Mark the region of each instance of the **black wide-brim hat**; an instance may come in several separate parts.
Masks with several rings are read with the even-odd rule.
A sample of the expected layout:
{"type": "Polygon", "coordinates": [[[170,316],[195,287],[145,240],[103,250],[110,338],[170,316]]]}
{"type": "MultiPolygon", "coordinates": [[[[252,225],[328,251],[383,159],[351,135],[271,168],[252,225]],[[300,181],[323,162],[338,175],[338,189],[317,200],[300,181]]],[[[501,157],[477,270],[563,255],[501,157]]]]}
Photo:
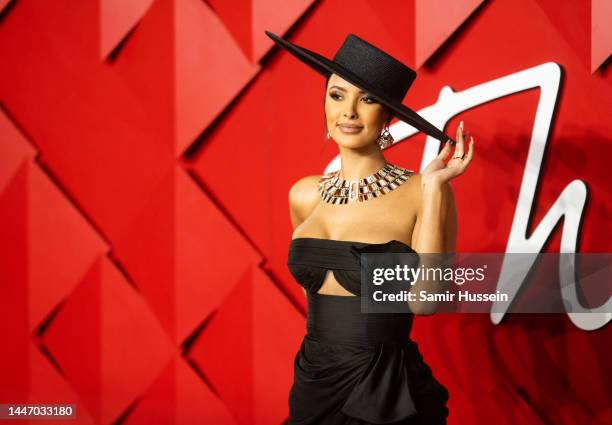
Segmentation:
{"type": "Polygon", "coordinates": [[[450,140],[454,145],[454,140],[411,109],[401,103],[416,76],[416,72],[385,52],[353,34],[349,34],[340,48],[336,53],[332,60],[307,49],[292,43],[266,30],[266,35],[283,48],[322,75],[328,77],[333,73],[367,92],[378,101],[393,110],[398,119],[404,121],[419,130],[443,142],[450,140]]]}

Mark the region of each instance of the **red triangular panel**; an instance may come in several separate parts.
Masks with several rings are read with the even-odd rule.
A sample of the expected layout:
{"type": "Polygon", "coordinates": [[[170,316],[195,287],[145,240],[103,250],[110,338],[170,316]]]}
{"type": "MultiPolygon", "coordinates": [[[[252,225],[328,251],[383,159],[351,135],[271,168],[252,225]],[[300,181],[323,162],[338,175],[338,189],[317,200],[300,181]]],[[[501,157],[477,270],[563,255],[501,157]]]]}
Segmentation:
{"type": "Polygon", "coordinates": [[[415,6],[416,52],[416,68],[421,67],[435,52],[455,31],[471,14],[484,0],[416,0],[415,6]]]}

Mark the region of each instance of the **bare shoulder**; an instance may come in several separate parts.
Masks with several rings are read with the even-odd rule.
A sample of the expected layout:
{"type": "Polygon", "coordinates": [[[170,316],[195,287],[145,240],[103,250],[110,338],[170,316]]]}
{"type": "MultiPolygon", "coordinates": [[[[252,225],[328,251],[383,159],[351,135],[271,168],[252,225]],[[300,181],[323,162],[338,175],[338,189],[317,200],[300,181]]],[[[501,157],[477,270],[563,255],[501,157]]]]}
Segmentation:
{"type": "MultiPolygon", "coordinates": [[[[409,179],[404,182],[400,187],[404,186],[401,191],[402,194],[400,200],[401,204],[410,206],[409,209],[419,215],[423,206],[423,197],[422,174],[417,172],[413,172],[409,179]]],[[[453,189],[449,181],[441,185],[442,203],[441,208],[445,213],[454,209],[455,206],[453,189]]]]}
{"type": "Polygon", "coordinates": [[[311,175],[303,177],[296,181],[289,190],[289,203],[293,224],[295,226],[305,219],[316,205],[320,198],[318,188],[318,184],[322,176],[323,175],[311,175]]]}
{"type": "Polygon", "coordinates": [[[301,178],[294,183],[290,189],[289,194],[289,199],[291,207],[298,207],[310,204],[317,201],[319,196],[318,184],[322,175],[310,175],[301,178]]]}
{"type": "Polygon", "coordinates": [[[411,174],[409,178],[401,186],[404,200],[414,205],[416,203],[420,200],[421,194],[421,174],[415,171],[411,170],[411,174]]]}
{"type": "MultiPolygon", "coordinates": [[[[404,193],[406,197],[410,199],[411,202],[420,201],[422,193],[422,174],[417,172],[413,172],[411,176],[404,184],[406,186],[404,193]]],[[[450,182],[446,182],[441,186],[443,197],[446,198],[453,198],[453,190],[450,182]]]]}

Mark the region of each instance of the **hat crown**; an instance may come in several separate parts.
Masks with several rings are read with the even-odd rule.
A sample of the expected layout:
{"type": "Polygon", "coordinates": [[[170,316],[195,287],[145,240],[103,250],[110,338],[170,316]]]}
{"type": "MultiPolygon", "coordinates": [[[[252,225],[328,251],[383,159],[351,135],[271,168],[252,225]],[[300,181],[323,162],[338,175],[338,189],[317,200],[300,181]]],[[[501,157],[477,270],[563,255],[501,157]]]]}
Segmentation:
{"type": "Polygon", "coordinates": [[[357,36],[353,34],[349,34],[332,60],[346,68],[368,83],[386,93],[397,101],[401,103],[416,76],[416,72],[380,49],[357,36]]]}
{"type": "Polygon", "coordinates": [[[368,92],[378,101],[394,111],[396,117],[443,142],[452,139],[434,125],[406,106],[401,103],[416,76],[416,72],[380,49],[353,34],[349,34],[340,48],[331,60],[315,52],[289,42],[266,30],[267,35],[276,43],[320,74],[327,77],[335,73],[344,79],[368,92]]]}

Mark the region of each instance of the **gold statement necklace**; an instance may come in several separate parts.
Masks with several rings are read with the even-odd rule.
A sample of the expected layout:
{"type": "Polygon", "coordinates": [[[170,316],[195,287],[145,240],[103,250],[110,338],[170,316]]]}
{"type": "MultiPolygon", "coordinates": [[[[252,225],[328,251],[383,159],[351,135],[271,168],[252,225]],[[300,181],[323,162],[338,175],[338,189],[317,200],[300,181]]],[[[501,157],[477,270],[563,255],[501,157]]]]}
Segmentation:
{"type": "Polygon", "coordinates": [[[356,201],[363,202],[383,195],[395,189],[410,177],[414,172],[387,162],[380,170],[366,177],[355,180],[348,180],[339,177],[339,170],[323,175],[320,179],[318,184],[319,192],[324,202],[332,204],[348,204],[356,201]]]}

